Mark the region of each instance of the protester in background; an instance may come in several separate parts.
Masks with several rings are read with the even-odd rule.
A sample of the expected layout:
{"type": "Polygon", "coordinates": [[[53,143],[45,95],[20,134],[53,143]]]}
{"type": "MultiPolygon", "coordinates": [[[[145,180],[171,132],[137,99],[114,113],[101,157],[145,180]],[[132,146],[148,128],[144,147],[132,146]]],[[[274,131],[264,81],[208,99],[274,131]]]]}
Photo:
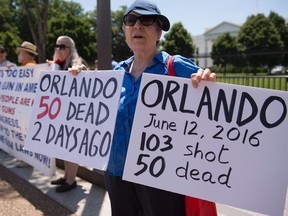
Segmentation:
{"type": "Polygon", "coordinates": [[[7,61],[8,49],[4,47],[4,46],[0,44],[0,67],[6,67],[11,68],[9,67],[14,67],[18,66],[14,63],[8,60],[7,61]]]}
{"type": "Polygon", "coordinates": [[[75,46],[73,39],[68,36],[59,36],[56,42],[54,54],[53,59],[53,61],[48,61],[48,63],[52,63],[52,69],[55,70],[66,70],[74,65],[78,65],[83,63],[83,60],[79,55],[75,46]]]}
{"type": "MultiPolygon", "coordinates": [[[[37,51],[37,47],[33,44],[27,41],[24,41],[21,45],[21,46],[17,48],[18,54],[18,62],[19,62],[21,66],[32,66],[36,64],[35,58],[38,54],[37,51]]],[[[23,161],[18,159],[16,161],[16,166],[20,168],[30,167],[29,166],[29,165],[23,161]]]]}
{"type": "MultiPolygon", "coordinates": [[[[66,70],[74,65],[78,65],[83,63],[84,62],[81,57],[79,57],[77,50],[74,43],[73,39],[67,36],[59,36],[56,42],[54,54],[53,59],[53,61],[51,61],[47,60],[48,64],[52,64],[52,70],[66,70]]],[[[56,188],[56,192],[64,192],[69,191],[75,188],[76,188],[77,184],[76,181],[76,177],[78,169],[78,164],[72,162],[66,161],[64,161],[64,167],[65,171],[64,176],[58,179],[51,181],[51,184],[56,185],[60,185],[56,188]]]]}
{"type": "MultiPolygon", "coordinates": [[[[149,73],[163,75],[168,75],[167,63],[170,55],[163,51],[159,51],[159,42],[162,34],[162,30],[168,31],[170,27],[170,22],[160,11],[154,3],[143,0],[137,0],[126,11],[123,18],[123,28],[125,35],[126,42],[134,55],[128,59],[119,63],[113,70],[125,70],[121,94],[118,107],[118,111],[115,128],[107,170],[104,175],[105,183],[110,199],[113,216],[144,216],[148,215],[155,216],[185,216],[185,203],[184,196],[179,194],[146,186],[123,180],[122,178],[124,167],[133,121],[142,75],[144,73],[149,73]]],[[[209,69],[201,69],[192,61],[179,55],[174,55],[172,63],[176,76],[190,78],[194,87],[197,87],[201,80],[205,80],[216,81],[215,73],[211,73],[209,69]]],[[[74,75],[76,75],[82,70],[86,68],[82,65],[68,69],[74,75]]]]}
{"type": "Polygon", "coordinates": [[[37,64],[35,59],[38,54],[37,51],[37,47],[33,44],[27,41],[24,41],[21,45],[21,46],[17,48],[18,52],[18,62],[19,62],[21,66],[29,66],[37,64]]]}

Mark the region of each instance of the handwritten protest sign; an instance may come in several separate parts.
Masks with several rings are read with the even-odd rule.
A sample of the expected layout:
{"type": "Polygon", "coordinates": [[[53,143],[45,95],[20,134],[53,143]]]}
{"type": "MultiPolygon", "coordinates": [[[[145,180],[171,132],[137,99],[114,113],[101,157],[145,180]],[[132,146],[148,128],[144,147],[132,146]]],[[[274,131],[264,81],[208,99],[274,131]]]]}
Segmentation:
{"type": "Polygon", "coordinates": [[[288,178],[287,168],[288,164],[288,135],[287,131],[288,127],[287,111],[288,97],[287,92],[277,91],[218,83],[204,82],[196,89],[192,87],[190,79],[175,78],[144,74],[142,79],[125,166],[124,179],[130,181],[154,187],[242,208],[270,215],[283,215],[284,209],[288,178]]]}
{"type": "Polygon", "coordinates": [[[112,141],[123,77],[124,73],[120,71],[90,72],[82,72],[76,77],[64,71],[57,71],[52,73],[48,72],[42,72],[39,83],[39,87],[35,101],[34,109],[27,136],[27,140],[25,148],[32,149],[40,153],[46,153],[54,157],[74,162],[94,168],[104,170],[106,169],[112,141]]]}
{"type": "Polygon", "coordinates": [[[52,175],[55,170],[55,163],[53,158],[48,157],[44,154],[35,153],[32,148],[31,151],[24,150],[24,146],[29,120],[34,102],[35,93],[37,88],[37,84],[41,70],[48,70],[51,68],[46,64],[38,64],[40,65],[21,67],[13,67],[9,69],[5,67],[0,67],[0,148],[19,159],[28,163],[47,175],[52,175]]]}

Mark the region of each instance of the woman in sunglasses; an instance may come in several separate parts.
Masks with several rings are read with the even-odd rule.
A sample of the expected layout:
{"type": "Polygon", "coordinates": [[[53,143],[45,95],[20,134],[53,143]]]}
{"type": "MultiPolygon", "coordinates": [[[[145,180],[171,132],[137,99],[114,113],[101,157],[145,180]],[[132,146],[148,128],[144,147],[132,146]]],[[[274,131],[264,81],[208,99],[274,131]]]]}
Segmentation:
{"type": "MultiPolygon", "coordinates": [[[[53,61],[48,61],[47,59],[48,64],[52,64],[52,70],[68,70],[68,68],[73,66],[74,65],[78,65],[83,64],[84,61],[79,56],[74,43],[73,39],[67,36],[59,36],[56,42],[54,54],[53,59],[53,61]]],[[[51,184],[59,186],[56,188],[56,192],[60,192],[58,193],[69,191],[75,188],[76,188],[77,185],[76,181],[76,177],[78,169],[78,164],[67,161],[64,161],[64,165],[65,171],[64,176],[58,179],[51,181],[51,184]]]]}
{"type": "MultiPolygon", "coordinates": [[[[134,55],[128,59],[119,63],[113,70],[126,70],[123,82],[113,140],[108,166],[107,170],[104,175],[105,183],[110,199],[113,216],[185,216],[185,205],[184,196],[182,195],[122,180],[123,171],[130,137],[142,73],[148,73],[168,75],[167,64],[170,55],[163,51],[159,51],[158,47],[162,31],[168,31],[170,27],[169,21],[160,11],[154,3],[143,0],[137,0],[126,11],[123,18],[123,28],[127,44],[132,51],[134,55]]],[[[193,86],[197,87],[199,83],[202,79],[215,81],[215,74],[211,73],[209,69],[202,70],[190,60],[179,55],[173,56],[173,66],[176,76],[191,78],[193,86]]],[[[86,67],[73,67],[69,70],[74,76],[86,67]]]]}
{"type": "Polygon", "coordinates": [[[58,37],[54,48],[55,48],[54,52],[53,61],[51,61],[47,60],[48,64],[52,64],[52,69],[55,70],[67,70],[73,66],[73,65],[77,65],[82,64],[83,60],[79,55],[75,46],[74,40],[68,36],[62,36],[58,37]]]}

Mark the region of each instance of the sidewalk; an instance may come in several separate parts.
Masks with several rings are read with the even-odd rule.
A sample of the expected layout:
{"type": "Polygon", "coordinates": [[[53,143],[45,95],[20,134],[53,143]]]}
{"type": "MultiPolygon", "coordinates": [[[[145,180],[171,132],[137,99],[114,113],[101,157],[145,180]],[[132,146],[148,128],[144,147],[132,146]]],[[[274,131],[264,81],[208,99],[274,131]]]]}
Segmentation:
{"type": "MultiPolygon", "coordinates": [[[[106,191],[102,188],[88,182],[77,177],[77,189],[64,193],[55,193],[55,187],[50,184],[51,179],[31,167],[21,168],[15,167],[15,158],[0,150],[0,216],[12,215],[27,216],[53,215],[62,216],[67,215],[72,216],[111,216],[109,196],[106,191]],[[17,198],[19,204],[16,204],[13,200],[17,198]]],[[[218,216],[262,216],[264,215],[220,204],[217,205],[218,216]]],[[[286,203],[284,216],[288,216],[288,196],[286,196],[286,203]]],[[[62,176],[63,170],[57,168],[55,178],[62,176]]]]}
{"type": "Polygon", "coordinates": [[[44,194],[39,190],[32,185],[23,180],[0,164],[0,216],[27,216],[31,216],[56,215],[63,216],[63,215],[76,216],[72,212],[44,194]]]}
{"type": "MultiPolygon", "coordinates": [[[[43,175],[42,173],[37,170],[30,167],[21,168],[15,167],[15,158],[12,156],[0,150],[0,194],[2,194],[3,176],[7,177],[7,172],[12,174],[12,181],[19,181],[25,189],[22,194],[24,194],[26,189],[29,195],[32,185],[35,190],[31,192],[34,197],[38,194],[36,201],[40,203],[45,196],[50,199],[50,203],[55,205],[46,207],[53,209],[53,216],[56,215],[60,216],[73,214],[87,216],[111,216],[109,197],[105,190],[84,180],[77,177],[77,189],[64,193],[55,193],[55,186],[50,184],[51,178],[43,175]],[[59,206],[63,208],[62,214],[57,214],[56,210],[60,207],[59,206]],[[46,195],[44,196],[39,196],[39,194],[46,195]],[[34,193],[38,191],[42,193],[34,193]]],[[[57,169],[55,178],[61,177],[63,172],[61,169],[57,169]]],[[[5,206],[1,205],[0,210],[0,216],[12,215],[3,213],[5,206]]],[[[32,216],[32,215],[23,211],[22,214],[14,214],[17,215],[26,215],[32,216]]],[[[8,213],[12,209],[5,209],[8,213]]],[[[2,195],[0,198],[0,204],[2,201],[2,195]]],[[[17,205],[13,205],[13,209],[17,207],[17,205]]],[[[48,214],[37,214],[40,215],[50,215],[48,214]]],[[[27,196],[23,198],[27,200],[27,196]]],[[[17,189],[22,188],[18,186],[17,189]]]]}

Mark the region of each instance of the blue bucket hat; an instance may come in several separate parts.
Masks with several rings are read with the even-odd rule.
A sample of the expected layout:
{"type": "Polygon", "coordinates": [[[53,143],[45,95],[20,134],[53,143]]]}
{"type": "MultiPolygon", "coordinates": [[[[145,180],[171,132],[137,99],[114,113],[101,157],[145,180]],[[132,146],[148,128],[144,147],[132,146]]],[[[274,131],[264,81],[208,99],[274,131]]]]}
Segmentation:
{"type": "Polygon", "coordinates": [[[164,31],[168,31],[170,28],[170,23],[168,19],[168,18],[161,14],[160,10],[159,9],[155,3],[144,0],[136,0],[127,10],[124,15],[124,16],[128,14],[132,11],[133,11],[141,15],[155,15],[162,23],[162,30],[164,31]]]}

